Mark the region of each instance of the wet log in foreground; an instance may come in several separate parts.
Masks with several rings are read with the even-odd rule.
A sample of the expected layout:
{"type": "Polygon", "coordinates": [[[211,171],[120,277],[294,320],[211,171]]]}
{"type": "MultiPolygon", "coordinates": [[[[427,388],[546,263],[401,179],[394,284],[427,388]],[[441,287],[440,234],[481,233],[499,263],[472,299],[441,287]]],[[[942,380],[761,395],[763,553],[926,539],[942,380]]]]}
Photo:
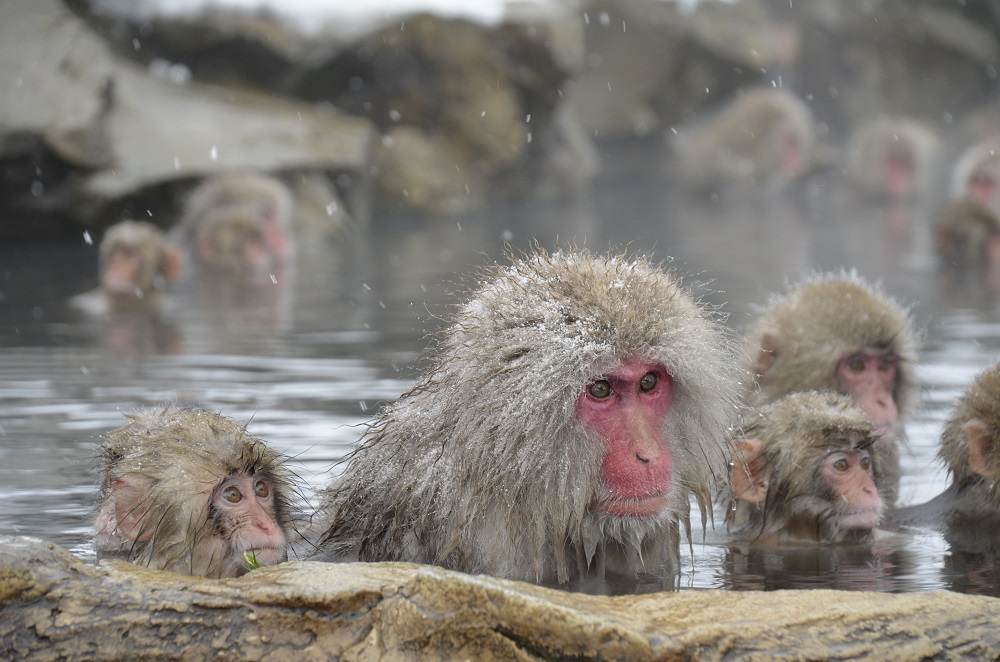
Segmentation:
{"type": "Polygon", "coordinates": [[[51,544],[23,538],[0,538],[0,658],[101,659],[182,658],[267,659],[392,658],[534,659],[538,658],[709,659],[753,657],[811,659],[925,659],[967,656],[980,659],[1000,656],[1000,600],[940,591],[898,595],[824,590],[766,592],[689,591],[621,597],[594,597],[411,564],[324,564],[297,562],[257,570],[235,581],[194,579],[117,563],[94,567],[51,544]]]}

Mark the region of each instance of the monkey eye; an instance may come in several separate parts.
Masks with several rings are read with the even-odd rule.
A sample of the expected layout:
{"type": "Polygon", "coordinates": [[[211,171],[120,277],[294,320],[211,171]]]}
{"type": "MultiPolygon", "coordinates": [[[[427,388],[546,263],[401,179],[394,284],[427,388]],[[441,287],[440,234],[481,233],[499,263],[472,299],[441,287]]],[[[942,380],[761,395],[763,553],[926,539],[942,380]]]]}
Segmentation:
{"type": "Polygon", "coordinates": [[[846,360],[846,364],[849,370],[853,372],[863,372],[865,367],[865,361],[863,355],[857,354],[850,357],[846,360]]]}
{"type": "Polygon", "coordinates": [[[865,456],[860,459],[860,465],[863,470],[868,471],[871,465],[871,461],[870,457],[865,456]]]}
{"type": "Polygon", "coordinates": [[[846,472],[850,466],[849,462],[846,459],[842,458],[835,461],[832,465],[835,470],[841,473],[846,472]]]}
{"type": "Polygon", "coordinates": [[[239,489],[231,485],[224,490],[222,494],[223,499],[231,503],[238,503],[242,500],[243,496],[239,490],[239,489]]]}
{"type": "Polygon", "coordinates": [[[658,376],[653,372],[648,372],[641,378],[639,385],[642,392],[648,392],[655,388],[658,382],[658,376]]]}
{"type": "Polygon", "coordinates": [[[268,485],[263,481],[258,481],[254,487],[256,496],[260,498],[266,498],[269,496],[270,492],[268,485]]]}
{"type": "Polygon", "coordinates": [[[895,368],[897,364],[897,358],[893,355],[887,355],[880,358],[878,368],[881,371],[886,371],[895,368]]]}
{"type": "Polygon", "coordinates": [[[588,387],[588,393],[592,396],[598,399],[603,399],[608,397],[614,392],[610,384],[607,380],[597,380],[588,387]]]}

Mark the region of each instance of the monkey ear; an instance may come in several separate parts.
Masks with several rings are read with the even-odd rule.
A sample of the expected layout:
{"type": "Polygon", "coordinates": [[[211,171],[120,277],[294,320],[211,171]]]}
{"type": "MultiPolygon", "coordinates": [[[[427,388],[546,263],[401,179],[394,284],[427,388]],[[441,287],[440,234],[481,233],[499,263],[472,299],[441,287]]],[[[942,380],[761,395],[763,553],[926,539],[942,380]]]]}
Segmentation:
{"type": "Polygon", "coordinates": [[[135,542],[144,542],[150,538],[153,532],[153,527],[142,527],[144,517],[147,512],[142,493],[136,488],[120,477],[114,481],[112,486],[115,506],[115,516],[119,532],[129,540],[135,542]]]}
{"type": "Polygon", "coordinates": [[[759,458],[761,447],[760,441],[753,439],[739,439],[734,441],[733,463],[730,470],[730,477],[733,493],[736,497],[751,504],[757,504],[764,500],[767,492],[769,475],[759,458]]]}
{"type": "Polygon", "coordinates": [[[995,436],[986,424],[978,419],[972,419],[963,426],[963,433],[969,447],[969,466],[973,472],[987,478],[993,478],[998,473],[994,454],[996,450],[996,441],[995,436]]]}
{"type": "Polygon", "coordinates": [[[765,331],[760,340],[760,346],[755,365],[756,373],[758,381],[763,379],[763,378],[777,356],[779,344],[779,340],[778,333],[773,331],[765,331]]]}

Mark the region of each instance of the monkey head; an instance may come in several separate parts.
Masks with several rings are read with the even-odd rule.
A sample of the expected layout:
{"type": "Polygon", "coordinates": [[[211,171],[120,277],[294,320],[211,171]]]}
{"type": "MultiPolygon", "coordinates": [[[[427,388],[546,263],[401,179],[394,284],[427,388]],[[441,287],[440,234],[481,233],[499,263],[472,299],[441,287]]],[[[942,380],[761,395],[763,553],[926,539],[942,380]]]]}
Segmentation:
{"type": "Polygon", "coordinates": [[[838,543],[864,541],[881,520],[883,503],[874,482],[877,458],[870,450],[878,436],[866,413],[856,406],[850,397],[833,393],[801,392],[787,396],[752,413],[736,431],[734,459],[730,472],[735,507],[727,513],[727,523],[736,538],[757,543],[838,543]]]}

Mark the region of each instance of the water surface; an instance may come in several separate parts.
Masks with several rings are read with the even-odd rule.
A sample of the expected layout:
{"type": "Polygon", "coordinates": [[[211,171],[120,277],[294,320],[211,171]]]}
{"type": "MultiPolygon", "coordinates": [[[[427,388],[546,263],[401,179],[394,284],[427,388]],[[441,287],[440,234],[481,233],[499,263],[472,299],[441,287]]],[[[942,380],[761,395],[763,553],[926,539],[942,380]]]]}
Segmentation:
{"type": "MultiPolygon", "coordinates": [[[[519,203],[456,219],[378,219],[374,227],[333,242],[310,241],[301,246],[297,271],[254,298],[257,304],[224,305],[190,282],[179,284],[159,321],[90,319],[66,304],[69,297],[95,286],[96,250],[82,238],[77,245],[0,245],[0,534],[36,535],[91,558],[89,519],[95,498],[94,457],[101,435],[123,423],[123,412],[166,401],[200,405],[238,419],[252,419],[252,431],[296,459],[297,470],[313,488],[325,484],[373,411],[408,388],[421,372],[419,356],[480,266],[502,258],[506,246],[523,251],[533,240],[547,248],[575,243],[596,250],[627,247],[668,261],[704,301],[720,307],[735,330],[746,327],[754,305],[810,269],[854,268],[912,307],[923,336],[918,374],[924,385],[922,408],[908,426],[910,446],[904,457],[900,504],[923,502],[941,491],[947,479],[934,457],[938,435],[953,403],[975,374],[1000,356],[1000,324],[995,292],[979,282],[956,284],[938,270],[930,242],[936,205],[890,208],[848,203],[819,185],[790,200],[691,201],[666,189],[652,174],[632,173],[602,180],[588,195],[566,203],[519,203]]],[[[729,549],[718,543],[719,525],[704,541],[697,530],[681,578],[681,588],[761,589],[820,587],[881,591],[951,590],[1000,594],[996,572],[955,556],[937,533],[885,537],[871,550],[839,548],[778,553],[729,549]]]]}

